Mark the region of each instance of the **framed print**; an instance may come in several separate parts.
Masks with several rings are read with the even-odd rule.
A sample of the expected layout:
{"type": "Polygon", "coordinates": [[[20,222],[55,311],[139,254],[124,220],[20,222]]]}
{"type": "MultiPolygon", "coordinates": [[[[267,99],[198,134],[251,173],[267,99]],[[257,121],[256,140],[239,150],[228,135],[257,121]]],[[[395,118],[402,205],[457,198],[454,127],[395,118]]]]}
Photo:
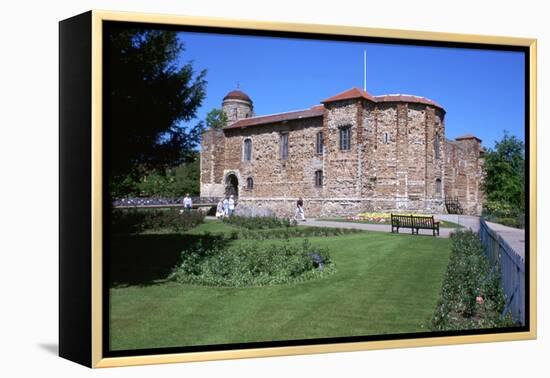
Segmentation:
{"type": "Polygon", "coordinates": [[[536,338],[536,40],[530,39],[303,24],[270,23],[178,16],[91,11],[60,22],[60,356],[90,367],[100,367],[530,339],[536,338]]]}

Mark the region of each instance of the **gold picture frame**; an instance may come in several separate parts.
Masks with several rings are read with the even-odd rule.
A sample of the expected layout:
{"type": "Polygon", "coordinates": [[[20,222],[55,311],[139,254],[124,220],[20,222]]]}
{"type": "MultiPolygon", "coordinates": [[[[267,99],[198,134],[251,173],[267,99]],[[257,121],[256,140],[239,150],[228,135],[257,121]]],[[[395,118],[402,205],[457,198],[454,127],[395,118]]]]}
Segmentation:
{"type": "Polygon", "coordinates": [[[354,351],[380,349],[416,347],[535,339],[537,335],[536,273],[537,185],[536,169],[537,119],[537,39],[385,29],[331,25],[301,24],[153,14],[94,10],[60,23],[60,67],[61,179],[61,189],[68,200],[86,199],[86,211],[81,217],[90,216],[89,221],[78,225],[71,221],[73,214],[66,203],[60,202],[62,227],[60,233],[60,352],[61,356],[94,368],[196,361],[354,351]],[[419,41],[518,46],[528,49],[529,116],[529,266],[529,324],[529,331],[404,339],[244,349],[145,355],[117,357],[103,357],[104,331],[103,308],[104,303],[102,246],[103,234],[103,159],[102,135],[103,101],[102,97],[103,53],[103,23],[111,21],[177,26],[179,25],[273,32],[308,33],[324,35],[370,37],[419,41]],[[88,144],[89,158],[90,168],[83,173],[89,176],[89,181],[67,187],[68,180],[79,180],[70,175],[80,168],[63,167],[70,153],[79,153],[67,147],[72,136],[64,134],[69,126],[87,120],[89,124],[83,125],[79,137],[88,144]],[[81,63],[89,59],[89,77],[82,79],[82,73],[71,76],[65,71],[69,64],[64,59],[74,59],[80,48],[89,49],[88,55],[79,57],[81,63]],[[89,98],[62,94],[73,82],[75,77],[84,82],[83,93],[89,90],[89,98]],[[80,106],[89,112],[84,115],[70,115],[67,109],[75,104],[70,101],[81,101],[80,106]],[[89,347],[76,351],[78,340],[89,341],[89,347]],[[82,41],[90,41],[82,45],[74,34],[83,33],[82,41]],[[85,251],[84,259],[68,255],[85,251]],[[83,290],[79,303],[75,298],[79,290],[83,290]],[[84,311],[87,315],[70,326],[84,311]],[[79,272],[80,277],[75,277],[68,271],[79,272]],[[78,192],[78,188],[88,188],[83,192],[78,192]],[[83,283],[89,279],[89,286],[83,283]],[[83,99],[90,100],[87,105],[83,99]]]}

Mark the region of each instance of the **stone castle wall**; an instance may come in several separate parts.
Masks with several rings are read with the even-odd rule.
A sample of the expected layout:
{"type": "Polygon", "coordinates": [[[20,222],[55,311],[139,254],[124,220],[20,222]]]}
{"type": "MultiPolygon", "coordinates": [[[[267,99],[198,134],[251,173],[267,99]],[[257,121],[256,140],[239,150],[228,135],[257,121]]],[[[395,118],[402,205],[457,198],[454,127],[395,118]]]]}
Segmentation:
{"type": "Polygon", "coordinates": [[[253,127],[226,131],[225,150],[224,158],[226,169],[224,174],[234,173],[242,178],[238,182],[243,184],[239,189],[239,198],[243,200],[251,198],[263,199],[276,198],[315,197],[322,196],[322,189],[315,187],[314,176],[315,171],[323,168],[323,157],[315,154],[315,134],[323,128],[320,117],[311,119],[289,121],[285,124],[266,125],[267,127],[253,127]],[[288,133],[288,158],[284,160],[280,158],[280,137],[281,133],[288,133]],[[250,139],[252,143],[252,152],[251,161],[245,161],[243,148],[245,139],[250,139]],[[246,180],[251,177],[254,183],[252,191],[246,188],[246,180]]]}
{"type": "Polygon", "coordinates": [[[480,147],[477,139],[448,142],[445,137],[444,112],[439,108],[423,104],[398,102],[374,103],[360,98],[327,103],[323,116],[231,129],[206,131],[203,137],[201,157],[201,196],[210,196],[224,192],[228,175],[235,174],[239,183],[238,194],[240,203],[271,208],[281,217],[294,213],[296,199],[303,196],[308,216],[354,215],[366,211],[380,211],[438,213],[444,212],[444,199],[446,195],[458,195],[468,214],[479,214],[483,198],[479,186],[481,175],[480,147]],[[344,127],[351,127],[351,145],[348,151],[340,151],[340,129],[344,127]],[[280,156],[280,137],[281,133],[288,133],[289,155],[284,161],[280,156]],[[252,160],[245,162],[243,149],[245,138],[252,141],[252,160]],[[316,137],[319,132],[323,133],[324,147],[322,154],[316,154],[316,137]],[[315,186],[315,172],[319,170],[323,171],[323,186],[315,186]],[[439,152],[435,152],[435,135],[439,135],[439,152]],[[253,189],[245,188],[249,177],[253,179],[253,189]]]}
{"type": "Polygon", "coordinates": [[[224,101],[222,105],[222,109],[226,115],[229,123],[235,122],[235,121],[253,116],[253,109],[250,103],[246,101],[242,100],[234,99],[224,101]]]}
{"type": "Polygon", "coordinates": [[[483,181],[483,159],[479,158],[481,151],[481,146],[478,140],[474,138],[454,141],[447,141],[446,148],[446,169],[445,173],[446,185],[446,196],[457,198],[463,206],[465,214],[480,214],[485,198],[481,185],[483,181]]]}
{"type": "Polygon", "coordinates": [[[224,154],[225,146],[225,138],[223,130],[211,129],[203,133],[201,143],[200,166],[200,193],[201,197],[223,197],[225,190],[224,180],[225,158],[224,154]]]}

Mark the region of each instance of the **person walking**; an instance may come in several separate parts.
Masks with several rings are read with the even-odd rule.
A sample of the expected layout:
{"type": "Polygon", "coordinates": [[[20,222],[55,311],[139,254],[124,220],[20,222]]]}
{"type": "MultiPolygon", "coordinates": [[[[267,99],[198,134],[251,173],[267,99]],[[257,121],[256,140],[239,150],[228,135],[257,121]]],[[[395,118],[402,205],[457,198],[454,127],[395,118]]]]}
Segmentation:
{"type": "Polygon", "coordinates": [[[224,216],[224,201],[222,198],[218,203],[216,209],[216,218],[218,219],[222,219],[224,216]]]}
{"type": "Polygon", "coordinates": [[[229,215],[229,198],[230,197],[226,196],[223,201],[223,207],[224,217],[229,215]]]}
{"type": "Polygon", "coordinates": [[[235,209],[235,202],[233,194],[232,196],[231,194],[228,202],[229,216],[232,216],[235,209]]]}
{"type": "Polygon", "coordinates": [[[306,222],[304,211],[304,203],[302,197],[299,197],[296,204],[296,210],[295,214],[294,219],[297,219],[299,215],[300,216],[302,221],[306,222]]]}
{"type": "Polygon", "coordinates": [[[184,210],[187,212],[191,211],[192,207],[192,200],[188,193],[187,192],[183,200],[184,210]]]}

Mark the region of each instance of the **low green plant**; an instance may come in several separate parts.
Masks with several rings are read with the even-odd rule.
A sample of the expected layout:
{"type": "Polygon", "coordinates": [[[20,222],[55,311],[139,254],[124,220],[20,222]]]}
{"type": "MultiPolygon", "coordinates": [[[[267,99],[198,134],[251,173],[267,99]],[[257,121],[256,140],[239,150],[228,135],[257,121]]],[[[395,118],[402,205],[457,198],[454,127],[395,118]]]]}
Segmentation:
{"type": "Polygon", "coordinates": [[[286,228],[297,225],[295,221],[294,222],[287,218],[279,218],[274,216],[258,217],[230,216],[223,219],[224,222],[230,225],[251,230],[271,229],[276,228],[286,227],[286,228]]]}
{"type": "Polygon", "coordinates": [[[182,252],[180,262],[172,272],[171,279],[181,283],[211,286],[230,286],[235,287],[260,286],[300,282],[326,276],[335,272],[334,266],[327,248],[313,246],[306,238],[301,245],[292,243],[276,244],[263,244],[257,243],[243,244],[231,247],[198,245],[190,250],[182,252]]]}
{"type": "Polygon", "coordinates": [[[496,267],[492,268],[484,254],[483,248],[477,234],[469,231],[459,231],[451,235],[452,243],[452,249],[449,264],[445,274],[439,301],[435,312],[430,323],[432,330],[457,330],[513,326],[514,324],[509,314],[504,317],[500,317],[505,305],[505,296],[501,284],[499,271],[496,267]]]}
{"type": "Polygon", "coordinates": [[[287,228],[274,229],[262,230],[264,229],[256,230],[252,230],[246,229],[235,232],[233,238],[258,240],[281,239],[285,239],[305,237],[325,237],[346,235],[360,232],[364,232],[362,230],[354,229],[333,228],[317,227],[289,227],[287,228]]]}
{"type": "Polygon", "coordinates": [[[180,232],[188,230],[204,222],[205,214],[199,211],[193,211],[183,212],[178,209],[113,209],[111,213],[111,231],[117,233],[138,233],[148,231],[168,230],[176,232],[180,232]]]}

